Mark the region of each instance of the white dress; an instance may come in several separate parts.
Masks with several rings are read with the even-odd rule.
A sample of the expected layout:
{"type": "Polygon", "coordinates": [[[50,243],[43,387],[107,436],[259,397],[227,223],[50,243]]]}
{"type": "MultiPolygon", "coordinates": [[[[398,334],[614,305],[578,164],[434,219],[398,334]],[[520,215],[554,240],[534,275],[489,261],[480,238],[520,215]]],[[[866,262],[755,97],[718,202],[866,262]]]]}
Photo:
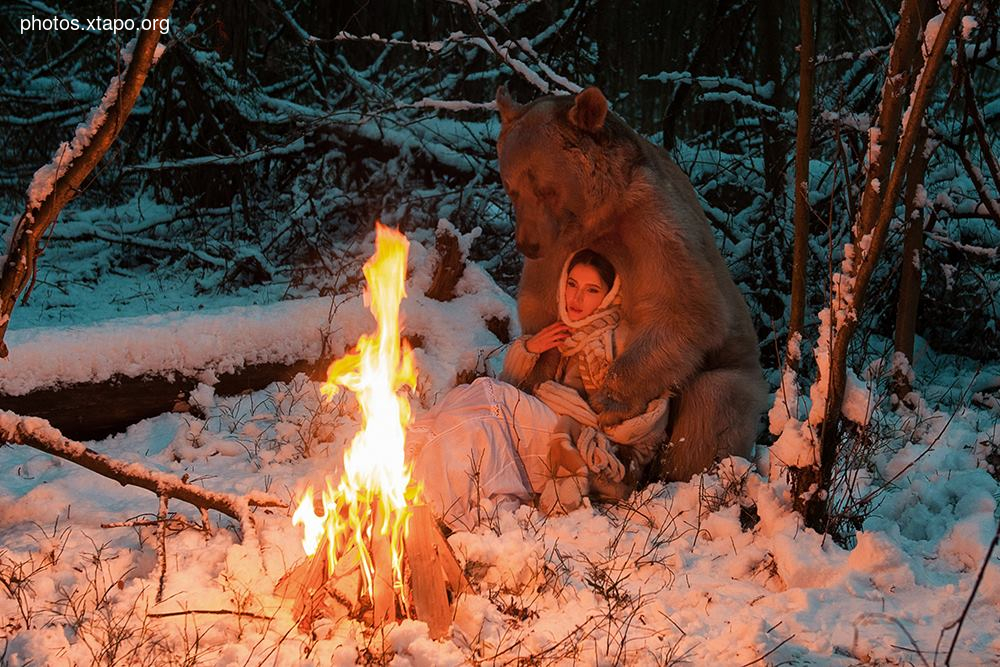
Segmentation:
{"type": "Polygon", "coordinates": [[[541,401],[509,384],[485,377],[452,389],[429,411],[411,425],[407,435],[407,459],[414,462],[413,477],[423,484],[422,497],[449,526],[455,529],[469,529],[482,522],[498,507],[512,508],[530,501],[552,475],[547,475],[549,444],[559,417],[541,401]]]}

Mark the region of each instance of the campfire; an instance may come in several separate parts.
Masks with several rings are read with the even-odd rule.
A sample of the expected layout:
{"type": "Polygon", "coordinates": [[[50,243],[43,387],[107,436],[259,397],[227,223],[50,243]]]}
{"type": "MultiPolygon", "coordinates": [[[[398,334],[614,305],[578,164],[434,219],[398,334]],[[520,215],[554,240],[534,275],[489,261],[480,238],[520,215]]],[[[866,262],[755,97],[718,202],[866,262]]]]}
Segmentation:
{"type": "Polygon", "coordinates": [[[367,285],[366,300],[377,324],[375,333],[361,336],[354,351],[331,364],[323,392],[329,399],[345,388],[355,393],[361,412],[361,427],[344,456],[344,471],[336,486],[329,477],[320,497],[308,488],[292,518],[293,524],[303,526],[306,560],[284,576],[278,585],[280,595],[294,599],[293,611],[303,631],[310,632],[316,619],[360,618],[377,627],[409,616],[427,622],[432,638],[443,637],[451,623],[453,599],[465,585],[463,574],[428,507],[419,503],[419,487],[411,482],[404,444],[411,413],[406,391],[416,388],[416,370],[411,348],[400,336],[399,307],[404,296],[408,242],[403,234],[376,223],[376,250],[363,269],[367,285]]]}

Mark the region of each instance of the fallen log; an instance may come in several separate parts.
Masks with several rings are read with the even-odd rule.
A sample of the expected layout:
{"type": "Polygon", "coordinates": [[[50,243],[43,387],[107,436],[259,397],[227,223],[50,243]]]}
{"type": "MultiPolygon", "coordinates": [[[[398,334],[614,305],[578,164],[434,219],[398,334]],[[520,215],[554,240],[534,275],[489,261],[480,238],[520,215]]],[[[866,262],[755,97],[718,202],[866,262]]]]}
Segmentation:
{"type": "MultiPolygon", "coordinates": [[[[139,421],[172,411],[186,411],[186,398],[200,383],[197,377],[172,370],[169,375],[154,374],[131,377],[121,374],[99,382],[81,382],[37,389],[18,396],[0,394],[0,409],[23,415],[40,417],[48,421],[64,435],[77,440],[99,440],[124,431],[139,421]]],[[[229,373],[215,373],[219,381],[213,385],[217,395],[228,396],[262,389],[274,382],[289,382],[299,373],[304,373],[314,381],[326,381],[326,371],[332,359],[328,357],[313,361],[301,360],[290,363],[266,363],[249,365],[229,373]]],[[[438,235],[439,260],[428,295],[438,300],[449,300],[455,297],[455,287],[465,268],[456,237],[448,231],[438,235]]],[[[506,345],[511,339],[509,318],[492,316],[485,321],[485,327],[506,345]]],[[[457,382],[470,382],[483,373],[478,367],[459,372],[457,382]]],[[[413,349],[424,346],[421,337],[416,334],[406,336],[413,349]]]]}
{"type": "Polygon", "coordinates": [[[242,522],[249,517],[249,507],[287,507],[281,500],[269,494],[255,491],[245,496],[208,491],[174,475],[150,470],[137,463],[130,463],[116,460],[89,449],[81,443],[67,438],[47,421],[36,417],[25,417],[6,411],[0,411],[0,446],[5,443],[28,446],[77,464],[123,485],[136,486],[151,491],[162,499],[169,498],[180,500],[202,509],[216,511],[242,522]]]}
{"type": "MultiPolygon", "coordinates": [[[[183,411],[184,398],[198,386],[198,378],[176,375],[172,378],[160,376],[127,377],[120,375],[99,383],[78,383],[56,388],[39,389],[20,396],[0,396],[0,410],[43,418],[64,435],[77,440],[97,440],[125,431],[131,424],[171,411],[183,411]]],[[[299,361],[289,365],[277,363],[250,365],[230,374],[219,374],[215,390],[220,395],[235,395],[243,392],[260,390],[274,382],[288,382],[300,372],[315,380],[324,380],[328,361],[318,362],[299,361]]]]}

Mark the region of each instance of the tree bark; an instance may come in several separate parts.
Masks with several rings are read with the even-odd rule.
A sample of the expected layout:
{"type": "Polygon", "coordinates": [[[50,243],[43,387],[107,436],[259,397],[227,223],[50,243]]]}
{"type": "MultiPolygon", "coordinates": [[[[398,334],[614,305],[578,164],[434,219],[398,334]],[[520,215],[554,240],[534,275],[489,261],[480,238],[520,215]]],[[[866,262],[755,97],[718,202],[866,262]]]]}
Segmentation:
{"type": "Polygon", "coordinates": [[[455,289],[464,273],[465,264],[458,240],[454,234],[447,230],[439,230],[436,235],[436,250],[438,257],[438,262],[432,277],[431,284],[425,292],[426,296],[439,301],[452,301],[456,296],[455,289]]]}
{"type": "MultiPolygon", "coordinates": [[[[102,382],[81,383],[40,389],[18,396],[0,395],[0,410],[43,418],[68,437],[80,440],[99,440],[121,432],[139,421],[172,411],[187,411],[181,404],[199,382],[198,378],[175,372],[165,375],[151,375],[132,377],[117,374],[102,382]]],[[[290,364],[272,363],[248,365],[228,373],[217,372],[218,382],[214,386],[218,395],[233,396],[245,391],[258,391],[275,382],[289,382],[299,373],[306,373],[313,381],[325,381],[330,358],[314,361],[301,360],[290,364]]]]}
{"type": "MultiPolygon", "coordinates": [[[[670,152],[676,145],[676,131],[677,121],[681,116],[695,84],[691,83],[680,82],[676,86],[661,122],[661,145],[670,152]]],[[[711,18],[707,23],[705,32],[702,36],[687,65],[687,71],[694,77],[698,76],[704,68],[704,64],[711,45],[717,38],[723,6],[723,0],[715,0],[711,18]]]]}
{"type": "MultiPolygon", "coordinates": [[[[139,35],[126,71],[122,79],[115,77],[110,86],[120,86],[115,100],[107,111],[105,119],[82,152],[55,182],[50,193],[34,206],[30,199],[27,208],[15,225],[14,231],[0,278],[0,358],[6,358],[9,350],[3,341],[16,301],[21,293],[33,280],[40,242],[63,208],[79,191],[84,179],[88,177],[118,136],[141,91],[154,57],[160,34],[155,26],[139,35]]],[[[149,25],[156,26],[169,15],[174,0],[153,0],[145,19],[153,22],[149,25]]]]}
{"type": "MultiPolygon", "coordinates": [[[[917,198],[930,157],[927,147],[927,127],[921,127],[914,154],[908,169],[905,194],[904,241],[898,291],[896,321],[894,333],[894,349],[905,356],[908,364],[912,365],[917,314],[921,289],[921,255],[923,248],[923,237],[924,219],[917,198]]],[[[911,390],[908,374],[897,372],[894,381],[894,392],[899,399],[903,399],[911,390]]]]}
{"type": "MultiPolygon", "coordinates": [[[[789,329],[789,340],[801,332],[804,324],[810,208],[808,199],[809,189],[809,168],[811,141],[811,125],[814,81],[815,53],[812,0],[800,0],[800,86],[797,116],[796,158],[795,163],[794,240],[789,329]]],[[[792,362],[786,356],[786,363],[792,362]]]]}
{"type": "MultiPolygon", "coordinates": [[[[758,55],[759,59],[758,66],[762,83],[771,85],[774,90],[769,100],[776,109],[783,109],[783,101],[781,59],[782,28],[781,23],[783,3],[778,0],[761,0],[758,4],[758,34],[760,38],[758,55]]],[[[785,188],[785,163],[787,150],[777,118],[762,115],[760,120],[762,132],[765,188],[775,207],[775,214],[781,217],[781,213],[787,210],[784,204],[785,188]]]]}
{"type": "Polygon", "coordinates": [[[888,177],[897,146],[897,140],[903,109],[911,84],[914,59],[919,52],[919,40],[928,6],[935,6],[925,0],[903,0],[900,12],[900,19],[890,56],[889,68],[883,86],[878,121],[876,137],[870,137],[869,154],[871,158],[869,162],[865,188],[858,216],[855,239],[859,239],[874,227],[879,205],[883,200],[881,195],[888,177]]]}
{"type": "Polygon", "coordinates": [[[0,443],[6,442],[31,447],[77,464],[123,485],[136,486],[151,491],[160,497],[173,498],[207,510],[214,510],[240,521],[247,518],[249,507],[285,507],[284,503],[270,494],[255,492],[243,497],[224,493],[211,492],[170,474],[148,470],[137,464],[118,461],[93,451],[81,443],[66,438],[45,420],[32,417],[24,417],[5,411],[0,411],[0,443]]]}

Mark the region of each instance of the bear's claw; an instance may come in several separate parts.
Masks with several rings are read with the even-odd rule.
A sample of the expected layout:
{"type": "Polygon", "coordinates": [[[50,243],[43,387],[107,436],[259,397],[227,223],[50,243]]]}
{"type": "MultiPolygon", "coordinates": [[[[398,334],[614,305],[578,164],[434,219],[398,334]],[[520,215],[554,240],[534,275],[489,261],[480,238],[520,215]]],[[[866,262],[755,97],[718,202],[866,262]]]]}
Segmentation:
{"type": "Polygon", "coordinates": [[[637,407],[629,402],[620,399],[606,391],[600,391],[594,396],[593,403],[598,415],[598,423],[603,427],[613,426],[639,414],[642,410],[641,406],[637,407]]]}

